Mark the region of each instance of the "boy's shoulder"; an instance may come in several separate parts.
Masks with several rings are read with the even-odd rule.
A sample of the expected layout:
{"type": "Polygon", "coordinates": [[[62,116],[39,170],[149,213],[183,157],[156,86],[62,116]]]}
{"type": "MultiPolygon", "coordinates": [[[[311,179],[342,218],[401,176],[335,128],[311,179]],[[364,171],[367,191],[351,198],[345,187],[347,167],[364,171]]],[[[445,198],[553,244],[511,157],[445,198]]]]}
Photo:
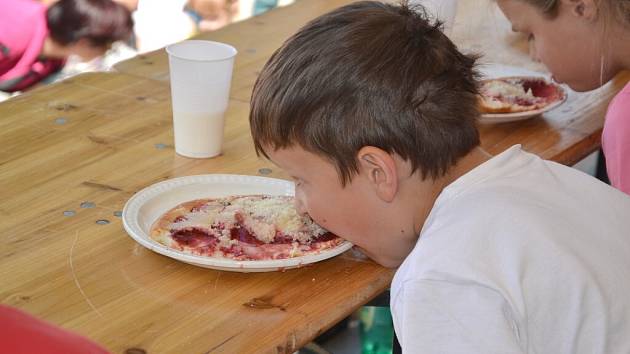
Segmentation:
{"type": "Polygon", "coordinates": [[[495,157],[447,187],[438,198],[421,231],[418,243],[409,257],[417,259],[424,267],[435,261],[440,265],[443,260],[467,262],[475,262],[489,255],[519,257],[524,249],[547,251],[549,247],[572,247],[568,243],[580,236],[584,242],[594,244],[601,241],[598,236],[606,232],[612,238],[621,238],[630,228],[630,219],[624,216],[630,214],[630,199],[624,194],[577,170],[541,159],[534,155],[513,148],[495,157]]]}
{"type": "Polygon", "coordinates": [[[578,170],[552,161],[545,160],[536,155],[522,150],[521,145],[514,145],[463,175],[445,188],[435,203],[434,209],[444,214],[461,213],[463,208],[486,217],[488,213],[506,213],[530,210],[541,211],[554,208],[558,213],[578,214],[592,211],[598,215],[601,211],[592,207],[593,203],[603,206],[603,210],[612,210],[616,208],[630,208],[630,199],[621,192],[578,170]],[[571,206],[583,205],[581,210],[571,206]],[[471,208],[470,204],[477,204],[478,208],[471,208]]]}

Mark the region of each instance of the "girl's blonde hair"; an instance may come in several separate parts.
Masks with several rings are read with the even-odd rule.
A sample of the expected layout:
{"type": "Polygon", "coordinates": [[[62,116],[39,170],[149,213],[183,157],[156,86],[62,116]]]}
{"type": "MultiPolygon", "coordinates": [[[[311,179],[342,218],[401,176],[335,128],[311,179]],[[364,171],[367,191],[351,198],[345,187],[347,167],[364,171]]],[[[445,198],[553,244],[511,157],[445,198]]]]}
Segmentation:
{"type": "MultiPolygon", "coordinates": [[[[596,0],[598,5],[602,6],[602,9],[612,15],[611,17],[617,20],[624,25],[630,26],[630,0],[596,0]]],[[[553,17],[557,14],[557,10],[560,0],[522,0],[531,4],[538,8],[544,13],[552,17],[553,17]]]]}

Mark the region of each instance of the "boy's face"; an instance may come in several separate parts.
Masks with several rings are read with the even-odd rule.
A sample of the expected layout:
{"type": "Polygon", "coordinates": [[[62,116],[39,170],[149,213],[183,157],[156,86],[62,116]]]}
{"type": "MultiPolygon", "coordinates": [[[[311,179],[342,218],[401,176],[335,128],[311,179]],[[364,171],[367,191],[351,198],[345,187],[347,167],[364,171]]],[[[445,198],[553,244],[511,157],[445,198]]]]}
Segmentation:
{"type": "Polygon", "coordinates": [[[349,240],[359,246],[366,242],[363,237],[356,237],[367,231],[368,227],[365,221],[367,201],[366,191],[362,185],[360,178],[355,177],[352,182],[347,183],[345,187],[341,185],[338,173],[333,164],[316,155],[298,147],[293,147],[286,149],[281,149],[274,151],[266,151],[272,161],[290,175],[295,183],[295,201],[297,210],[301,214],[307,214],[320,225],[330,231],[349,240]]]}
{"type": "MultiPolygon", "coordinates": [[[[348,240],[365,251],[374,260],[386,266],[395,266],[407,255],[393,247],[401,248],[402,243],[389,236],[393,233],[391,226],[396,225],[396,237],[402,233],[399,221],[387,214],[394,210],[391,205],[383,201],[375,190],[374,185],[362,171],[352,177],[352,181],[342,186],[338,172],[332,163],[297,146],[278,150],[269,149],[265,151],[270,159],[292,177],[295,183],[295,202],[298,213],[307,214],[317,223],[328,230],[348,240]]],[[[413,237],[415,232],[411,226],[404,235],[413,237]]]]}
{"type": "Polygon", "coordinates": [[[565,83],[577,91],[585,91],[595,89],[612,78],[616,70],[610,62],[605,62],[602,69],[602,57],[611,60],[603,50],[601,31],[599,24],[589,11],[593,10],[589,7],[581,7],[578,1],[566,2],[560,1],[557,17],[549,17],[536,7],[523,0],[498,0],[498,5],[512,24],[514,30],[528,35],[534,40],[535,52],[539,60],[545,64],[558,82],[565,83]]]}

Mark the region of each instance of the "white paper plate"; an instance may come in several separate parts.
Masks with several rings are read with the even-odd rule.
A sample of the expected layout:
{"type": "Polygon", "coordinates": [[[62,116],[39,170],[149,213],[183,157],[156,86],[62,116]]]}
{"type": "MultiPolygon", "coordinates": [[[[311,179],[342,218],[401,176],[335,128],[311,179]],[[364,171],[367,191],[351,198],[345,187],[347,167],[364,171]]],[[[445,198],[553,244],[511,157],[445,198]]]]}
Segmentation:
{"type": "MultiPolygon", "coordinates": [[[[568,96],[568,91],[558,84],[557,87],[564,92],[563,99],[559,100],[540,109],[525,112],[509,113],[488,113],[482,114],[478,121],[481,123],[502,123],[518,121],[532,118],[555,108],[565,102],[568,96]]],[[[550,81],[550,76],[542,73],[517,67],[497,64],[490,64],[486,65],[482,65],[480,69],[483,79],[490,79],[503,77],[518,76],[541,77],[549,81],[550,81]]]]}
{"type": "Polygon", "coordinates": [[[124,228],[131,237],[143,246],[155,252],[190,264],[213,269],[244,272],[256,272],[275,271],[299,267],[303,265],[320,261],[340,254],[351,248],[352,244],[346,241],[333,249],[325,250],[317,254],[279,260],[249,261],[238,261],[229,259],[191,255],[169,248],[153,240],[149,237],[151,225],[163,214],[180,203],[196,199],[221,197],[233,195],[242,195],[261,194],[294,196],[294,184],[289,181],[271,178],[253,176],[212,174],[181,177],[160,182],[143,189],[130,198],[125,205],[122,216],[124,228]]]}

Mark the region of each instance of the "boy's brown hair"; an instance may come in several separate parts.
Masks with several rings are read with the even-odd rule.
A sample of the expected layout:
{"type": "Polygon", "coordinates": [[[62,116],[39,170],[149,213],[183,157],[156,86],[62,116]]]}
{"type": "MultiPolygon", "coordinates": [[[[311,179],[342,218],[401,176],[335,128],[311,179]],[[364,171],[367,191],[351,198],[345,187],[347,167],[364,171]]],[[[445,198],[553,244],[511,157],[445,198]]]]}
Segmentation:
{"type": "Polygon", "coordinates": [[[463,55],[441,31],[441,22],[430,23],[423,8],[409,8],[405,2],[400,6],[371,1],[362,1],[339,8],[312,21],[285,42],[273,55],[263,69],[255,85],[251,100],[250,125],[257,153],[267,156],[264,149],[280,149],[297,145],[329,160],[338,168],[342,184],[349,182],[358,169],[356,155],[363,146],[373,146],[398,155],[411,163],[414,172],[420,170],[423,179],[440,177],[455,163],[480,143],[475,121],[479,114],[477,107],[476,57],[463,55]]]}

